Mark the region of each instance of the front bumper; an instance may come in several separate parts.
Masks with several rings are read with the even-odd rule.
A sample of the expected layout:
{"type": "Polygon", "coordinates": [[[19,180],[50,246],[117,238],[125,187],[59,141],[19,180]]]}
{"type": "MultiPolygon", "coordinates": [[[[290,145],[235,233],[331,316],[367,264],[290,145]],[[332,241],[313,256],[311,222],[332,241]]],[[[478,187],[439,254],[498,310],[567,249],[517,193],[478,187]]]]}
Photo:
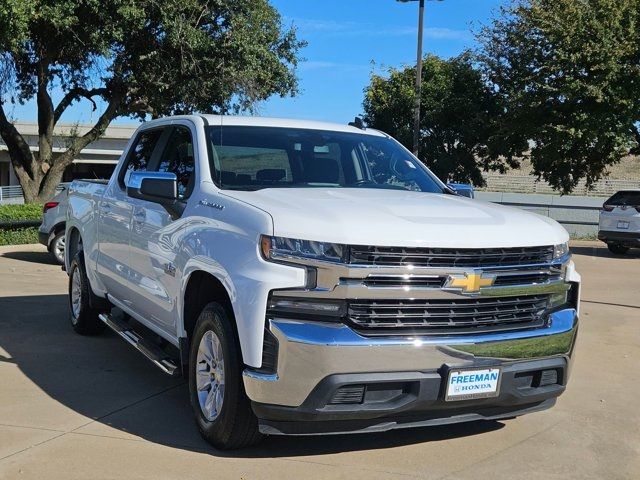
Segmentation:
{"type": "Polygon", "coordinates": [[[270,320],[270,328],[278,342],[277,374],[264,374],[248,369],[244,373],[245,390],[252,402],[263,432],[292,434],[364,431],[510,417],[550,407],[564,390],[569,374],[572,353],[578,328],[578,318],[575,309],[564,309],[551,314],[549,327],[524,331],[476,335],[396,337],[363,337],[345,325],[278,319],[270,320]],[[499,397],[451,402],[444,402],[445,382],[449,368],[470,368],[500,366],[502,370],[502,382],[499,397]],[[375,401],[368,404],[366,400],[358,404],[330,404],[340,386],[365,385],[373,391],[388,391],[375,397],[375,401]],[[555,370],[558,376],[555,384],[536,387],[536,376],[544,370],[555,370]]]}

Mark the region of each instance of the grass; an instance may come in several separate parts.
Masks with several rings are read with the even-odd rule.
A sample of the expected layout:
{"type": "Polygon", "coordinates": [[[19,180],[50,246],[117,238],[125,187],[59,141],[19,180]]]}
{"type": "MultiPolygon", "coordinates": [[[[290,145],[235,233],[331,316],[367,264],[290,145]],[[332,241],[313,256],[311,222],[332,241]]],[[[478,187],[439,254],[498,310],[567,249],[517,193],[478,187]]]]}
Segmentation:
{"type": "Polygon", "coordinates": [[[572,240],[598,240],[597,236],[597,232],[592,234],[570,234],[571,241],[572,240]]]}
{"type": "MultiPolygon", "coordinates": [[[[42,205],[38,204],[25,204],[21,205],[0,205],[0,222],[8,222],[24,220],[32,220],[37,221],[42,218],[42,205]]],[[[38,243],[38,229],[34,227],[26,228],[0,228],[0,246],[38,243]]]]}

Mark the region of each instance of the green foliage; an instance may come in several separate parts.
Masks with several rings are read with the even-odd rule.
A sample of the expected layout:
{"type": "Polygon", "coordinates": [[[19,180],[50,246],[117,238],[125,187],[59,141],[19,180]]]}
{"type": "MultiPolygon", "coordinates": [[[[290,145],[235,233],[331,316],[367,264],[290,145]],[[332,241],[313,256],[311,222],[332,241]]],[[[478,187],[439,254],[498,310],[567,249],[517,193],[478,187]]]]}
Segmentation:
{"type": "MultiPolygon", "coordinates": [[[[420,154],[421,160],[444,181],[471,182],[476,185],[485,184],[480,172],[484,170],[504,171],[508,166],[517,166],[516,158],[526,147],[526,142],[513,139],[500,123],[501,106],[498,98],[484,83],[480,73],[473,66],[470,55],[466,53],[447,61],[431,55],[425,58],[423,65],[420,154]]],[[[416,71],[414,67],[408,67],[401,70],[390,69],[387,76],[372,75],[370,85],[365,89],[364,118],[368,125],[391,134],[409,149],[412,144],[413,109],[415,90],[414,86],[416,71]]]]}
{"type": "Polygon", "coordinates": [[[77,88],[91,89],[101,84],[107,89],[96,93],[107,101],[117,93],[125,97],[118,113],[122,115],[163,115],[183,112],[250,108],[255,102],[274,94],[286,95],[296,92],[297,82],[293,70],[298,60],[297,53],[303,43],[297,40],[294,29],[283,28],[281,16],[266,0],[83,0],[4,0],[0,10],[0,50],[9,61],[17,88],[16,99],[23,102],[35,95],[39,85],[39,70],[44,69],[44,79],[50,87],[58,84],[65,93],[77,88]]]}
{"type": "Polygon", "coordinates": [[[302,42],[297,39],[295,28],[284,26],[281,16],[267,0],[2,0],[0,7],[0,134],[6,143],[16,175],[22,185],[26,201],[43,201],[52,195],[65,169],[83,148],[100,136],[114,118],[121,116],[144,118],[195,112],[234,112],[252,110],[256,103],[273,95],[295,95],[298,87],[295,71],[302,42]],[[105,106],[92,129],[70,141],[66,152],[53,152],[53,128],[68,107],[85,98],[97,109],[96,99],[102,99],[105,106]],[[39,152],[34,154],[6,116],[3,105],[9,102],[24,102],[31,99],[38,101],[39,152]],[[55,106],[50,95],[53,88],[62,93],[62,100],[55,106]]]}
{"type": "Polygon", "coordinates": [[[605,174],[607,166],[617,163],[640,139],[636,126],[640,118],[640,37],[637,30],[640,25],[640,0],[522,0],[505,7],[492,24],[482,30],[478,37],[482,45],[479,57],[487,78],[502,98],[505,106],[505,123],[509,125],[514,135],[532,141],[531,158],[534,172],[565,193],[570,192],[583,177],[589,186],[605,174]]]}
{"type": "Polygon", "coordinates": [[[25,204],[17,205],[9,204],[7,205],[0,205],[0,222],[19,220],[38,220],[42,219],[42,204],[25,204]]]}
{"type": "MultiPolygon", "coordinates": [[[[42,204],[25,204],[17,205],[9,204],[7,205],[0,205],[0,222],[7,222],[25,220],[42,220],[42,204]]],[[[5,245],[13,245],[38,243],[38,231],[37,227],[30,227],[26,228],[20,228],[14,229],[0,228],[0,246],[5,245]]]]}
{"type": "Polygon", "coordinates": [[[26,228],[11,230],[6,230],[0,229],[0,246],[7,245],[33,244],[38,243],[38,229],[34,227],[26,228]]]}

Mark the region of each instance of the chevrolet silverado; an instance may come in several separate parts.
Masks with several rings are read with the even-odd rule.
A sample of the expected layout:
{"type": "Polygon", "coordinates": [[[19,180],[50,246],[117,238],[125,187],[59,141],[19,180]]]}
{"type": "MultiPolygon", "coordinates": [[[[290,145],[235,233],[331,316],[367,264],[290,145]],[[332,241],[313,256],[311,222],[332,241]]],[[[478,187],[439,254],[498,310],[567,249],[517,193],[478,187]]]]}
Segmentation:
{"type": "Polygon", "coordinates": [[[254,443],[264,435],[368,432],[489,419],[505,419],[550,408],[567,385],[578,325],[580,279],[568,250],[568,234],[558,223],[546,217],[457,195],[396,140],[375,129],[307,121],[191,114],[145,122],[133,136],[110,181],[74,181],[69,192],[65,251],[72,327],[81,335],[95,334],[109,326],[168,375],[187,377],[195,420],[203,437],[219,448],[240,448],[254,443]]]}

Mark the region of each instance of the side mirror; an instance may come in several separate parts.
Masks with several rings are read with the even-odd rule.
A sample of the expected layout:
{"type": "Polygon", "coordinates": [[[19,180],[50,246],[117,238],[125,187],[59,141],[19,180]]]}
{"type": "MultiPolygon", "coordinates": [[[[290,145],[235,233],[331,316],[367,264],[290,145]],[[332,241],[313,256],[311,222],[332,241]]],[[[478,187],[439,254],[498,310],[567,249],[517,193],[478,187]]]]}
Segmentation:
{"type": "Polygon", "coordinates": [[[132,171],[126,180],[126,192],[129,197],[156,203],[162,205],[174,219],[180,217],[184,209],[184,205],[178,201],[178,191],[177,178],[174,173],[160,172],[132,171]]]}

